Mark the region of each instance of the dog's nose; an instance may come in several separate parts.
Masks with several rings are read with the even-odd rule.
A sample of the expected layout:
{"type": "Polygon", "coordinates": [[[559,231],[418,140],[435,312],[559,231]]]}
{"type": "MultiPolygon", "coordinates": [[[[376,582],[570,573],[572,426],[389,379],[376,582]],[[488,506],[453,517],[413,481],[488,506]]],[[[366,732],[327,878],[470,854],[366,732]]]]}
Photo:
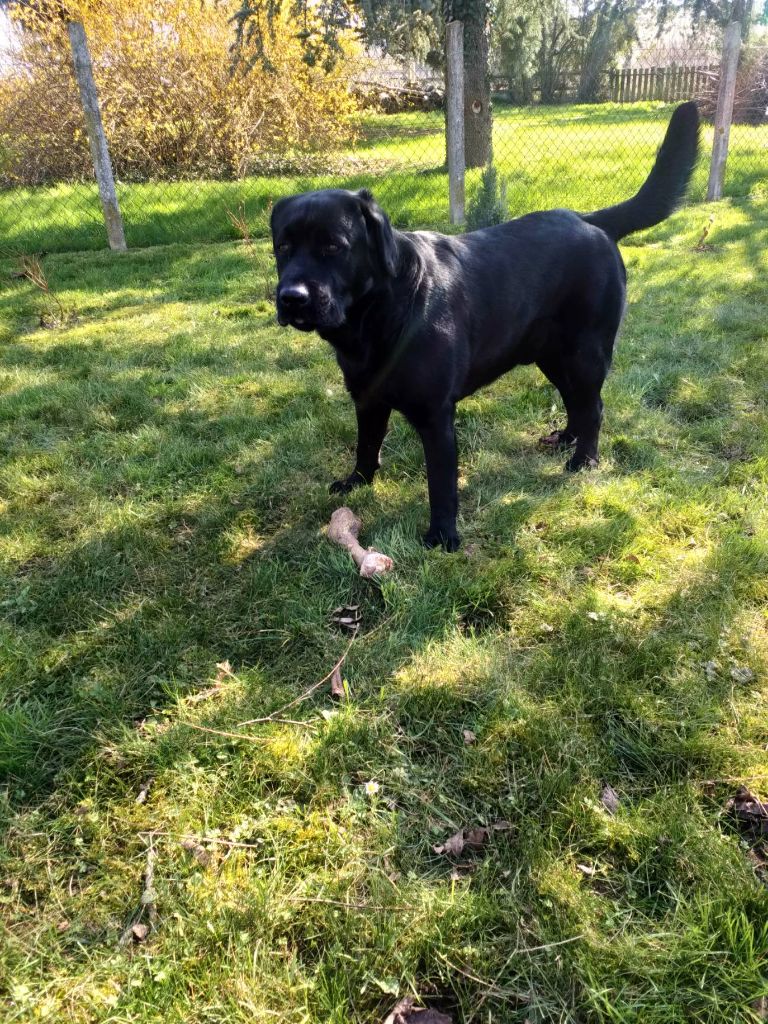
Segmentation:
{"type": "Polygon", "coordinates": [[[278,298],[285,308],[297,310],[307,306],[310,300],[309,290],[306,285],[298,283],[282,287],[278,293],[278,298]]]}

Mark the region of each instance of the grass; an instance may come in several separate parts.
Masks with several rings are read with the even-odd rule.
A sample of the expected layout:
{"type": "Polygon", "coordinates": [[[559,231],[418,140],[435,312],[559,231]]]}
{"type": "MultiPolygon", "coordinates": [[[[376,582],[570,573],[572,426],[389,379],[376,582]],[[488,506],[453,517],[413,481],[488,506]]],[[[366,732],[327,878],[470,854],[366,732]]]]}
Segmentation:
{"type": "Polygon", "coordinates": [[[381,480],[349,499],[364,521],[364,540],[395,557],[396,571],[378,585],[361,579],[321,532],[335,505],[326,484],[351,465],[354,419],[333,360],[319,339],[279,330],[242,244],[172,245],[115,257],[103,252],[46,257],[49,284],[77,320],[55,331],[38,328],[41,296],[22,280],[0,293],[0,508],[1,686],[0,1001],[4,1021],[381,1023],[397,997],[414,992],[451,1013],[456,1024],[748,1022],[767,991],[768,894],[724,807],[740,780],[767,793],[768,351],[766,344],[768,205],[690,207],[624,247],[632,300],[610,380],[601,469],[571,477],[535,443],[560,417],[554,392],[532,368],[519,369],[463,404],[459,418],[463,554],[427,553],[417,541],[427,522],[422,457],[415,435],[397,418],[388,437],[381,480]],[[282,709],[325,675],[350,643],[330,619],[337,605],[360,604],[363,625],[342,666],[352,698],[333,707],[325,685],[270,724],[237,725],[282,709]],[[433,850],[458,829],[503,820],[513,827],[456,861],[433,850]],[[141,910],[148,845],[153,846],[156,925],[142,944],[118,940],[141,910]],[[614,817],[600,803],[605,783],[621,797],[614,817]],[[712,211],[711,251],[693,251],[712,211]],[[249,735],[239,740],[192,727],[249,735]]]}
{"type": "MultiPolygon", "coordinates": [[[[366,115],[358,124],[358,142],[352,149],[318,156],[325,174],[252,177],[236,182],[190,181],[118,185],[129,246],[234,239],[235,234],[226,213],[243,205],[257,235],[266,236],[268,203],[288,193],[322,187],[372,187],[399,227],[449,227],[443,114],[419,112],[392,116],[366,115]]],[[[511,215],[562,205],[586,211],[627,197],[643,183],[674,107],[656,101],[621,106],[612,104],[525,108],[496,104],[494,124],[494,152],[501,174],[507,177],[511,215]]],[[[28,251],[99,249],[107,244],[95,185],[81,183],[0,192],[0,230],[5,246],[28,251]]],[[[767,193],[766,127],[733,126],[725,194],[739,197],[767,193]]],[[[702,159],[691,194],[700,200],[706,192],[707,161],[702,159]]],[[[468,173],[468,195],[479,186],[479,171],[468,173]]],[[[710,153],[712,129],[703,131],[703,152],[710,153]]]]}

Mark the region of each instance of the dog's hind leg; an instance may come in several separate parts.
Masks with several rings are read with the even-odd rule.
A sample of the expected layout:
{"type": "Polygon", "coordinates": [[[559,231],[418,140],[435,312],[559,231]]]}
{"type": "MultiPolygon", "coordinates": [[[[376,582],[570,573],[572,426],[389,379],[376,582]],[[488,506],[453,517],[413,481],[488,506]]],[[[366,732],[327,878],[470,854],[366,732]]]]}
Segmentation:
{"type": "Polygon", "coordinates": [[[565,470],[572,471],[597,465],[599,436],[603,415],[602,386],[609,370],[613,343],[613,333],[604,329],[583,329],[568,346],[560,345],[556,354],[550,350],[537,364],[559,391],[563,399],[567,414],[566,428],[550,436],[554,441],[552,447],[575,446],[573,453],[566,463],[565,470]]]}

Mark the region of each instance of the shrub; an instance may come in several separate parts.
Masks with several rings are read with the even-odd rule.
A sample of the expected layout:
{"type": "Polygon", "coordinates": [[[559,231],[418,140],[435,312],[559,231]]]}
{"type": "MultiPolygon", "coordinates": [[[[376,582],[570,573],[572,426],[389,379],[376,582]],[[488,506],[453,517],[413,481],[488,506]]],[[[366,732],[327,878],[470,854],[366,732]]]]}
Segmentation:
{"type": "MultiPolygon", "coordinates": [[[[232,3],[203,0],[115,0],[109,5],[83,9],[82,17],[91,49],[104,122],[116,176],[126,179],[197,177],[234,178],[279,167],[300,166],[304,156],[348,141],[354,101],[347,87],[343,60],[331,71],[309,67],[302,59],[300,36],[286,5],[266,42],[268,71],[260,60],[243,60],[234,68],[230,51],[234,36],[232,3]]],[[[11,67],[0,81],[0,153],[6,152],[0,167],[2,184],[33,184],[93,177],[65,26],[24,5],[10,6],[20,30],[20,48],[11,67]]]]}
{"type": "Polygon", "coordinates": [[[506,188],[506,180],[499,182],[497,169],[492,162],[487,165],[482,174],[480,186],[470,202],[467,214],[467,229],[470,230],[502,223],[509,218],[506,188]]]}

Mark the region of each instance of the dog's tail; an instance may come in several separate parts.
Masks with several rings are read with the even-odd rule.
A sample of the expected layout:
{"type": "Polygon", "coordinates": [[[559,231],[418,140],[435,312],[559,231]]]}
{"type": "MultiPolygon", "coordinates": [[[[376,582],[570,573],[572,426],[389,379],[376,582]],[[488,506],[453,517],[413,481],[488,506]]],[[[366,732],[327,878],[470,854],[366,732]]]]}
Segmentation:
{"type": "Polygon", "coordinates": [[[693,101],[680,104],[674,111],[651,172],[637,194],[625,202],[583,216],[583,220],[600,228],[615,241],[639,230],[653,226],[667,218],[684,198],[698,156],[700,123],[697,105],[693,101]]]}

